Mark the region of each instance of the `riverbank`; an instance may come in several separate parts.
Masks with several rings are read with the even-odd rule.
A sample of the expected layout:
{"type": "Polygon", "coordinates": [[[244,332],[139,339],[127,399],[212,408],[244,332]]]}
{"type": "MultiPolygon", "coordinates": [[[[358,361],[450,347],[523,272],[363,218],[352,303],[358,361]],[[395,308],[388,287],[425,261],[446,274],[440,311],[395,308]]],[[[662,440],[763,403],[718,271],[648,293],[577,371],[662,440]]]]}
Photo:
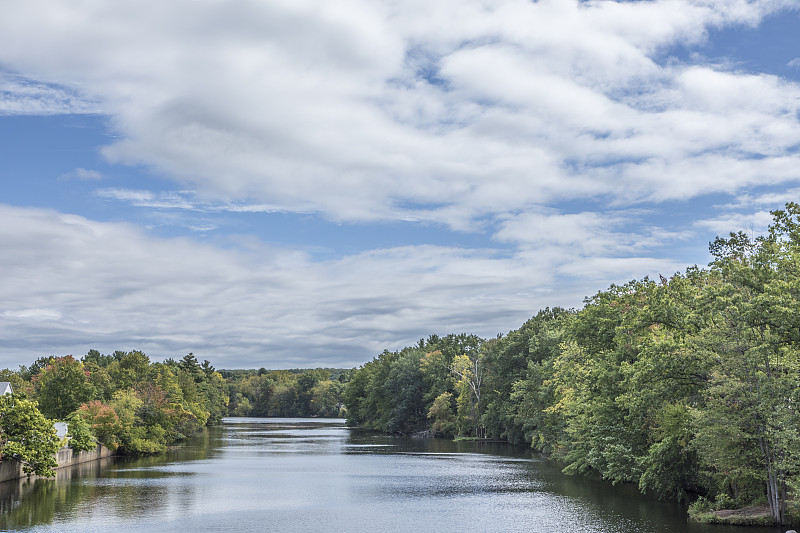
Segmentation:
{"type": "MultiPolygon", "coordinates": [[[[56,460],[58,464],[56,469],[64,468],[80,464],[99,460],[108,457],[110,457],[116,453],[99,443],[94,450],[75,452],[70,447],[66,446],[60,449],[55,455],[56,460]]],[[[24,472],[22,463],[15,460],[0,461],[0,482],[22,478],[29,476],[24,472]]]]}
{"type": "Polygon", "coordinates": [[[711,510],[700,512],[690,512],[690,517],[695,520],[702,523],[750,526],[773,526],[774,522],[768,505],[761,505],[759,506],[751,506],[739,509],[731,509],[711,510]]]}
{"type": "MultiPolygon", "coordinates": [[[[743,526],[771,526],[776,527],[768,505],[756,505],[737,509],[727,509],[696,511],[690,510],[689,514],[690,518],[701,523],[743,526]]],[[[800,517],[792,513],[787,517],[787,522],[783,527],[796,526],[800,523],[800,517]]]]}

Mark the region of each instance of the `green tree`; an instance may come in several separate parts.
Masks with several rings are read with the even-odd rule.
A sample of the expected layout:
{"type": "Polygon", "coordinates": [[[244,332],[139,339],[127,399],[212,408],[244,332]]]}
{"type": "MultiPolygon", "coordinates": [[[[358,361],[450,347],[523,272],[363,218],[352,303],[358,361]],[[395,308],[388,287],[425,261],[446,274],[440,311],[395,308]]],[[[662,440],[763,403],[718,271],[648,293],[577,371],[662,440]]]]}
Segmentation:
{"type": "MultiPolygon", "coordinates": [[[[715,258],[711,271],[719,276],[719,281],[708,294],[708,306],[715,315],[714,324],[697,339],[717,361],[714,377],[706,393],[706,406],[697,414],[700,436],[709,427],[721,428],[718,420],[723,416],[728,417],[728,427],[716,441],[717,446],[743,450],[736,463],[737,483],[744,482],[760,471],[773,518],[778,525],[786,522],[790,486],[796,477],[800,463],[800,453],[797,448],[800,398],[797,378],[800,367],[800,338],[796,327],[800,322],[795,314],[800,308],[800,205],[787,203],[786,210],[773,212],[774,222],[767,236],[751,239],[742,233],[732,234],[726,239],[718,238],[710,247],[715,258]]],[[[730,470],[720,470],[719,458],[726,457],[725,452],[698,441],[697,446],[709,471],[717,477],[730,470]]]]}
{"type": "Polygon", "coordinates": [[[313,416],[332,417],[339,416],[341,408],[341,396],[344,385],[338,381],[326,380],[318,382],[310,391],[311,396],[310,405],[313,416]]]}
{"type": "Polygon", "coordinates": [[[205,382],[201,388],[202,397],[204,398],[205,408],[208,413],[206,424],[210,425],[219,423],[228,412],[229,396],[227,392],[227,385],[220,373],[215,371],[208,375],[205,382]]]}
{"type": "Polygon", "coordinates": [[[432,420],[431,429],[435,436],[450,437],[454,436],[457,430],[456,417],[452,407],[453,401],[453,395],[449,392],[442,392],[434,401],[428,412],[428,418],[432,420]]]}
{"type": "Polygon", "coordinates": [[[9,369],[2,369],[0,372],[0,381],[4,381],[10,383],[14,392],[22,392],[29,388],[29,383],[25,381],[19,373],[9,369]]]}
{"type": "Polygon", "coordinates": [[[118,389],[127,389],[139,383],[149,381],[151,367],[149,357],[141,351],[135,350],[128,352],[115,351],[115,360],[108,365],[107,371],[114,385],[118,389]]]}
{"type": "Polygon", "coordinates": [[[423,398],[426,404],[431,404],[437,398],[446,392],[454,392],[453,376],[450,368],[452,361],[452,357],[449,357],[440,350],[426,351],[420,360],[420,369],[425,386],[425,393],[423,398]]]}
{"type": "Polygon", "coordinates": [[[565,326],[574,313],[558,308],[546,308],[538,313],[519,328],[495,339],[486,342],[482,347],[486,375],[482,402],[485,406],[482,415],[482,424],[492,437],[505,439],[514,444],[531,444],[533,437],[537,437],[537,447],[543,443],[545,419],[541,416],[542,410],[553,402],[539,394],[544,392],[542,386],[546,369],[551,369],[553,360],[557,357],[563,339],[565,326]]]}
{"type": "Polygon", "coordinates": [[[206,375],[203,368],[193,354],[194,353],[189,353],[180,360],[178,364],[181,370],[189,374],[198,383],[203,381],[206,375]]]}
{"type": "Polygon", "coordinates": [[[313,410],[312,405],[312,390],[320,381],[329,377],[326,372],[317,370],[310,370],[300,373],[297,377],[295,383],[295,389],[297,396],[297,403],[296,407],[301,417],[311,415],[313,410]]]}
{"type": "Polygon", "coordinates": [[[423,430],[427,425],[427,410],[423,399],[424,395],[424,384],[420,370],[421,350],[412,348],[407,350],[391,363],[381,393],[385,400],[388,409],[384,413],[382,430],[394,433],[410,433],[423,430]]]}
{"type": "Polygon", "coordinates": [[[232,416],[239,417],[244,417],[251,416],[252,409],[252,405],[247,397],[243,397],[241,394],[237,393],[238,397],[236,401],[235,406],[231,412],[232,416]]]}
{"type": "Polygon", "coordinates": [[[451,366],[451,372],[458,378],[455,387],[458,394],[456,401],[459,424],[459,430],[463,433],[474,430],[474,436],[482,437],[482,429],[480,425],[481,403],[482,384],[484,376],[484,370],[482,362],[482,354],[476,354],[471,358],[465,354],[460,354],[455,357],[451,366]]]}
{"type": "Polygon", "coordinates": [[[94,434],[90,425],[79,415],[77,410],[68,417],[68,427],[69,447],[78,452],[92,450],[97,447],[97,439],[94,434]]]}
{"type": "Polygon", "coordinates": [[[117,359],[112,355],[102,355],[99,351],[95,349],[90,349],[87,353],[82,359],[83,364],[93,363],[99,367],[106,367],[110,364],[117,359]]]}
{"type": "Polygon", "coordinates": [[[30,380],[42,370],[52,363],[56,356],[49,356],[47,357],[39,357],[28,367],[21,365],[20,368],[19,373],[22,378],[26,380],[30,380]]]}
{"type": "Polygon", "coordinates": [[[0,396],[0,458],[5,459],[13,459],[22,462],[25,473],[46,476],[55,476],[54,469],[57,465],[54,455],[59,448],[59,440],[52,422],[46,418],[39,410],[35,402],[16,394],[0,396]]]}
{"type": "Polygon", "coordinates": [[[268,416],[270,400],[277,384],[275,380],[264,374],[257,374],[259,375],[248,376],[233,384],[231,389],[235,395],[241,396],[243,400],[247,400],[247,416],[268,416]]]}
{"type": "Polygon", "coordinates": [[[94,398],[96,391],[90,380],[89,374],[82,363],[76,360],[71,355],[52,359],[50,364],[32,378],[41,411],[46,416],[54,419],[63,420],[82,404],[94,398]]]}
{"type": "Polygon", "coordinates": [[[774,214],[768,235],[753,239],[739,232],[713,242],[710,248],[714,259],[708,270],[691,267],[684,273],[654,281],[647,278],[610,288],[586,299],[581,311],[544,310],[515,331],[487,342],[465,335],[433,336],[399,352],[385,352],[351,373],[344,395],[349,424],[387,431],[400,431],[419,422],[419,406],[436,432],[459,422],[461,432],[486,428],[488,434],[515,442],[526,442],[566,462],[566,472],[595,472],[614,482],[632,482],[661,496],[683,497],[696,492],[717,499],[717,504],[747,505],[766,498],[776,523],[786,523],[790,505],[800,491],[800,330],[800,205],[791,203],[774,214]]]}
{"type": "Polygon", "coordinates": [[[369,408],[366,399],[368,391],[371,387],[373,377],[372,372],[375,367],[373,361],[363,365],[352,372],[350,381],[346,384],[343,394],[343,401],[347,409],[347,424],[350,426],[358,426],[367,427],[374,414],[369,408]]]}

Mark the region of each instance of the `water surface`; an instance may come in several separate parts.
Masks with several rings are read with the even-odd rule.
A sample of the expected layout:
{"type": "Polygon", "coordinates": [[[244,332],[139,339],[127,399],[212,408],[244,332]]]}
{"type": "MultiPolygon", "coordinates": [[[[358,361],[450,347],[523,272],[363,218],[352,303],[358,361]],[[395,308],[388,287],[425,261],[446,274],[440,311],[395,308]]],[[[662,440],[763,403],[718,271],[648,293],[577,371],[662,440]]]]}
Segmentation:
{"type": "Polygon", "coordinates": [[[501,444],[398,438],[348,429],[342,420],[232,418],[163,456],[138,459],[114,459],[60,470],[55,480],[37,479],[0,483],[0,529],[38,532],[83,531],[87,532],[164,531],[396,532],[409,531],[494,531],[618,533],[773,533],[784,529],[706,526],[688,521],[684,507],[642,496],[634,486],[618,486],[577,476],[564,476],[557,465],[525,450],[501,444]]]}

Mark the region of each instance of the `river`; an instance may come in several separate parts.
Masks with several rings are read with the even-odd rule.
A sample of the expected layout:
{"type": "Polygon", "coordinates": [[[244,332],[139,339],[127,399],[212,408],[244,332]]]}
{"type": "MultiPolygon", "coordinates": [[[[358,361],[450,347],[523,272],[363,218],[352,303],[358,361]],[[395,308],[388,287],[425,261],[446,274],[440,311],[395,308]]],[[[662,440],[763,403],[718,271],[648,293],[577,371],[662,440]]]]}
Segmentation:
{"type": "Polygon", "coordinates": [[[786,529],[707,526],[688,521],[683,506],[642,496],[634,486],[616,486],[583,477],[562,475],[557,465],[526,450],[500,444],[390,437],[346,428],[343,420],[231,418],[162,456],[145,458],[116,458],[60,470],[55,479],[30,479],[0,483],[0,530],[41,532],[214,531],[337,532],[476,531],[570,533],[772,533],[786,529]]]}

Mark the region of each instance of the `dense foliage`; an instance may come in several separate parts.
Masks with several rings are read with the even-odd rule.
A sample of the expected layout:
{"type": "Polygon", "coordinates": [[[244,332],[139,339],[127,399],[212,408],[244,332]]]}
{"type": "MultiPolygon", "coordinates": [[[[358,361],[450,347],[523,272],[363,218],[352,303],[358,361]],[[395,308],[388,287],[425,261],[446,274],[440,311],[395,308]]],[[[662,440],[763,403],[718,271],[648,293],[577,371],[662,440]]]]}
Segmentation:
{"type": "Polygon", "coordinates": [[[768,503],[775,523],[787,523],[800,487],[800,382],[800,205],[787,204],[785,210],[776,211],[768,234],[754,239],[738,232],[711,244],[714,260],[707,269],[692,267],[670,278],[646,279],[610,288],[586,299],[582,310],[545,309],[510,334],[486,341],[469,335],[433,336],[401,351],[383,353],[353,372],[344,394],[350,424],[389,432],[488,437],[529,445],[564,462],[570,473],[595,472],[614,482],[631,482],[662,496],[682,498],[689,494],[701,494],[706,505],[734,507],[755,503],[768,503]]]}
{"type": "Polygon", "coordinates": [[[349,371],[338,369],[305,369],[268,371],[263,368],[258,370],[221,370],[221,374],[228,380],[230,397],[229,414],[233,416],[276,417],[338,417],[343,415],[342,394],[349,371]]]}
{"type": "Polygon", "coordinates": [[[0,459],[13,459],[22,462],[24,473],[48,476],[54,475],[54,469],[57,465],[54,455],[59,447],[59,441],[52,423],[44,417],[37,408],[36,403],[18,394],[0,395],[0,459]]]}
{"type": "Polygon", "coordinates": [[[99,443],[125,454],[159,453],[203,427],[220,421],[223,416],[313,416],[334,417],[343,415],[341,396],[350,371],[339,369],[287,370],[225,370],[217,372],[207,360],[200,364],[192,353],[177,361],[170,359],[162,363],[154,363],[141,351],[119,351],[106,355],[92,349],[81,360],[72,356],[39,358],[29,366],[21,366],[18,371],[0,370],[0,381],[10,381],[15,395],[0,396],[0,459],[15,459],[22,462],[26,472],[53,476],[54,453],[63,443],[57,438],[53,421],[68,422],[68,445],[76,451],[91,450],[99,443]]]}
{"type": "MultiPolygon", "coordinates": [[[[11,382],[18,396],[25,396],[25,408],[37,414],[52,431],[52,420],[68,421],[69,444],[75,451],[92,449],[99,442],[122,453],[156,453],[165,451],[168,445],[185,438],[205,425],[217,422],[228,413],[227,383],[207,360],[200,364],[192,353],[177,361],[169,359],[163,363],[153,363],[141,351],[117,352],[106,356],[92,349],[81,361],[71,356],[40,358],[28,367],[22,366],[18,372],[2,371],[0,378],[11,382]]],[[[5,415],[0,420],[0,431],[5,436],[10,428],[5,415]]],[[[15,456],[29,462],[21,452],[3,453],[3,457],[15,456]]]]}

